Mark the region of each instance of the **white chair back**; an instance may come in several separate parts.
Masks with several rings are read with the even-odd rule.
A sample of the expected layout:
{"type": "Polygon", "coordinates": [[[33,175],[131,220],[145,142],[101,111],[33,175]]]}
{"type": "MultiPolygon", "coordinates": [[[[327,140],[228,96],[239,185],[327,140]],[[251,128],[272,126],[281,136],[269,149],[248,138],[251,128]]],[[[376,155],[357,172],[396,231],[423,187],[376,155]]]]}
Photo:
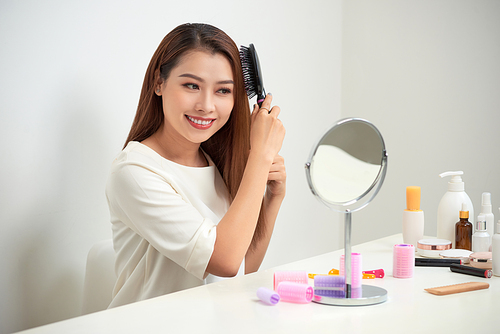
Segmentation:
{"type": "Polygon", "coordinates": [[[87,260],[85,277],[84,281],[83,296],[82,314],[87,314],[107,309],[112,299],[112,292],[117,278],[114,270],[115,256],[112,239],[108,239],[99,242],[93,245],[88,254],[87,260]]]}

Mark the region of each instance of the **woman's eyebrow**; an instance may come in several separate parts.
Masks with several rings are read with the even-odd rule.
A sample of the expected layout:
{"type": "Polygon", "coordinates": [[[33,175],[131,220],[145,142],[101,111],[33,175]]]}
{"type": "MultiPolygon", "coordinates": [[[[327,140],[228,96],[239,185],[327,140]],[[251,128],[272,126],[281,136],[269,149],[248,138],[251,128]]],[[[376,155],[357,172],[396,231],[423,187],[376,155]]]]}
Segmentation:
{"type": "MultiPolygon", "coordinates": [[[[184,73],[184,74],[179,75],[179,77],[186,77],[194,79],[199,81],[205,83],[205,80],[193,74],[188,73],[184,73]]],[[[234,81],[232,80],[221,80],[223,81],[218,81],[217,84],[234,84],[234,81]]]]}

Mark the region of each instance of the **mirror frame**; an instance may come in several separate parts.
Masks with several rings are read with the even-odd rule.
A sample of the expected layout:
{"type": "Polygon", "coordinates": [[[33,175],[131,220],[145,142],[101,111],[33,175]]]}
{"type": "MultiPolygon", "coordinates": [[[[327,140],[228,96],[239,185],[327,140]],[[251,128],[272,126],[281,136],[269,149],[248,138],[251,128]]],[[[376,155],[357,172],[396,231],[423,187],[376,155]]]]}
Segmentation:
{"type": "Polygon", "coordinates": [[[387,164],[388,156],[383,138],[379,130],[370,122],[361,118],[344,118],[337,122],[316,141],[305,165],[307,182],[310,189],[317,199],[319,200],[331,209],[338,212],[344,212],[347,210],[354,212],[363,208],[369,204],[377,194],[381,187],[384,181],[387,169],[387,164]],[[366,191],[357,197],[346,202],[332,202],[324,198],[315,191],[312,179],[311,172],[312,160],[317,151],[320,144],[325,138],[339,126],[352,121],[364,123],[372,128],[381,140],[382,148],[382,157],[379,172],[374,180],[366,191]]]}
{"type": "MultiPolygon", "coordinates": [[[[365,285],[361,285],[361,294],[351,295],[351,237],[352,227],[351,216],[352,212],[357,211],[368,205],[378,192],[382,185],[386,174],[388,157],[384,141],[382,135],[372,123],[360,118],[346,118],[339,121],[323,134],[313,147],[313,149],[305,166],[306,170],[306,175],[310,189],[314,196],[332,210],[344,213],[344,232],[345,278],[344,297],[339,298],[322,296],[314,296],[313,301],[323,304],[342,306],[355,306],[372,305],[382,303],[387,300],[387,291],[380,287],[365,285]],[[349,122],[361,122],[371,127],[376,133],[380,139],[382,146],[380,170],[372,183],[365,192],[356,198],[345,202],[332,202],[320,196],[315,190],[311,175],[311,162],[324,138],[338,127],[349,122]]],[[[328,289],[338,289],[336,288],[325,288],[328,289]]],[[[320,290],[325,289],[321,286],[320,290]]]]}

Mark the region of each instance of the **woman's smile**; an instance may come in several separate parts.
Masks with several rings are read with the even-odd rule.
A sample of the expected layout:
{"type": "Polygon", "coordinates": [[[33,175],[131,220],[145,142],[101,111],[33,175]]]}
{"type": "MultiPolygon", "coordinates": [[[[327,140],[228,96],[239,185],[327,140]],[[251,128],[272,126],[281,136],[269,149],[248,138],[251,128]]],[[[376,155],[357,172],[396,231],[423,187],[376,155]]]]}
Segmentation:
{"type": "Polygon", "coordinates": [[[185,115],[190,125],[197,129],[204,130],[209,128],[212,126],[216,119],[210,118],[205,118],[186,115],[185,115]]]}

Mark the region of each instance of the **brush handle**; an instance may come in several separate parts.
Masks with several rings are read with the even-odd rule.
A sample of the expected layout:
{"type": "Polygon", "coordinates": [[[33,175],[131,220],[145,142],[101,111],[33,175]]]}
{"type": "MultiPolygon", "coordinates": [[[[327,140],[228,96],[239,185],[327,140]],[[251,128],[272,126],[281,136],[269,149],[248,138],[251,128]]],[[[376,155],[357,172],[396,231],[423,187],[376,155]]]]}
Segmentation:
{"type": "Polygon", "coordinates": [[[259,106],[259,108],[262,107],[262,103],[264,102],[266,95],[266,93],[263,87],[262,89],[262,93],[258,94],[257,97],[257,103],[259,106]]]}

